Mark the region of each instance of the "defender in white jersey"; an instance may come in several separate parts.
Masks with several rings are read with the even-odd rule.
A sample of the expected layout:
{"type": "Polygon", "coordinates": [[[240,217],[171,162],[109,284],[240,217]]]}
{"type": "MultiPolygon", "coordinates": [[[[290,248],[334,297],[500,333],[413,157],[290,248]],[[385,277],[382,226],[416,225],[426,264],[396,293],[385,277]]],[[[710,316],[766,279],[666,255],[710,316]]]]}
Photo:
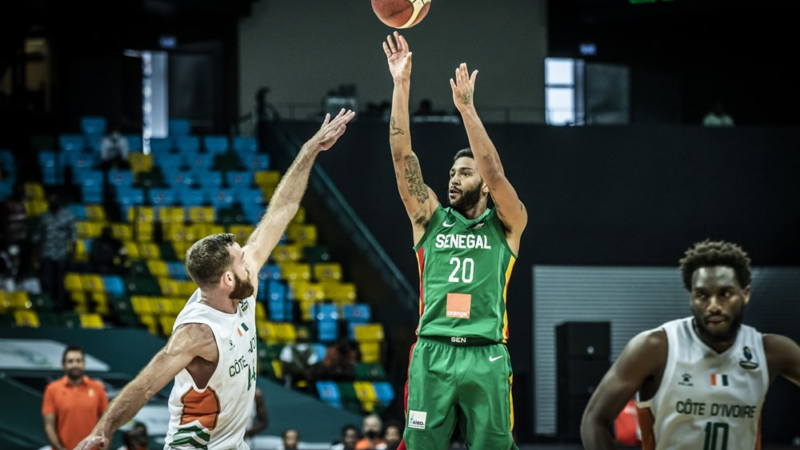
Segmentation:
{"type": "Polygon", "coordinates": [[[130,421],[152,396],[174,378],[175,382],[169,401],[170,422],[164,450],[194,450],[200,448],[208,450],[248,450],[244,442],[246,426],[253,406],[256,376],[255,292],[258,292],[258,273],[299,208],[313,163],[320,152],[329,149],[344,132],[347,124],[354,116],[354,112],[342,110],[332,121],[329,114],[319,131],[303,146],[277,188],[266,213],[243,247],[238,245],[233,234],[220,234],[209,236],[193,244],[186,254],[186,270],[198,287],[176,320],[173,332],[166,345],[120,393],[111,404],[90,435],[79,444],[77,450],[106,449],[114,431],[130,421]]]}
{"type": "Polygon", "coordinates": [[[680,264],[685,287],[689,292],[693,316],[669,322],[656,329],[643,332],[630,341],[594,393],[583,416],[581,434],[585,449],[614,449],[615,445],[608,429],[632,395],[637,394],[643,449],[696,450],[751,450],[760,448],[760,421],[763,402],[769,386],[778,375],[800,386],[800,346],[785,336],[763,334],[742,323],[744,310],[750,299],[750,259],[738,245],[725,242],[703,241],[687,251],[680,264]]]}

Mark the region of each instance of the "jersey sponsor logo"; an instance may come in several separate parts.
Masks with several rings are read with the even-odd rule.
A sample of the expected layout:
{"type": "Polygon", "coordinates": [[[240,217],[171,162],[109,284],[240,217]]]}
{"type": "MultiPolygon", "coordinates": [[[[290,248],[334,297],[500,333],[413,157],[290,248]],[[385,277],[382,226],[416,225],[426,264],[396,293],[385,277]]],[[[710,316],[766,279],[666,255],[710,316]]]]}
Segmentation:
{"type": "Polygon", "coordinates": [[[489,360],[491,362],[493,362],[501,358],[503,358],[504,355],[499,355],[501,356],[491,357],[490,355],[489,360]]]}
{"type": "Polygon", "coordinates": [[[229,346],[228,350],[231,351],[233,351],[235,349],[235,345],[233,341],[234,340],[229,339],[229,346]]]}
{"type": "Polygon", "coordinates": [[[745,359],[740,361],[739,364],[741,367],[747,370],[753,370],[759,368],[759,363],[752,361],[753,355],[749,347],[745,346],[743,349],[743,352],[745,359]]]}
{"type": "Polygon", "coordinates": [[[450,223],[450,224],[445,221],[442,225],[445,227],[449,228],[454,226],[456,224],[454,223],[450,223]]]}
{"type": "Polygon", "coordinates": [[[247,301],[248,300],[240,300],[240,305],[242,313],[243,312],[247,311],[249,304],[247,301]]]}
{"type": "Polygon", "coordinates": [[[711,374],[711,386],[718,387],[725,387],[729,386],[728,377],[726,374],[711,374]]]}
{"type": "Polygon", "coordinates": [[[488,241],[488,236],[469,234],[471,235],[459,235],[453,234],[449,235],[443,234],[436,235],[435,247],[441,249],[449,249],[453,248],[458,249],[490,249],[492,248],[488,241]]]}
{"type": "Polygon", "coordinates": [[[409,410],[409,414],[408,425],[409,428],[422,429],[426,429],[426,422],[427,412],[419,411],[409,410]]]}
{"type": "Polygon", "coordinates": [[[469,294],[448,293],[446,304],[446,317],[453,318],[468,319],[470,318],[471,302],[471,295],[469,294]]]}
{"type": "Polygon", "coordinates": [[[691,381],[692,376],[690,374],[686,373],[682,375],[681,376],[682,380],[678,382],[678,385],[685,386],[693,387],[694,385],[691,381]]]}

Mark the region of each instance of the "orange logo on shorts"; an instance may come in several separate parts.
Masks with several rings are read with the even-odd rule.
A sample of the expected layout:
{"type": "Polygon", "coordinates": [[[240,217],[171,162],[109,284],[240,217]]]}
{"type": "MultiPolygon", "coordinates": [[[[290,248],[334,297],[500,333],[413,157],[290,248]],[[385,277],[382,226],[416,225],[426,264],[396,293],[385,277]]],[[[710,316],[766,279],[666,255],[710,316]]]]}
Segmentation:
{"type": "Polygon", "coordinates": [[[470,318],[471,300],[471,294],[448,293],[447,296],[446,313],[446,317],[469,319],[470,318]]]}

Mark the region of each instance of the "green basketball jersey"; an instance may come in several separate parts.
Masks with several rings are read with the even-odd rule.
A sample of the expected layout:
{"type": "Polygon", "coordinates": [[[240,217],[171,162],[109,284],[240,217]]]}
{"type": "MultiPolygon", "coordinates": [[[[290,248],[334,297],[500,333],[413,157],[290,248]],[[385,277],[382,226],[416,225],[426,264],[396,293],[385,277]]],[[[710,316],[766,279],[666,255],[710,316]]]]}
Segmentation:
{"type": "Polygon", "coordinates": [[[418,336],[452,337],[459,340],[454,342],[469,342],[458,338],[482,338],[497,342],[506,342],[508,338],[508,319],[505,305],[507,284],[516,258],[509,247],[505,237],[504,227],[495,209],[488,209],[478,218],[469,220],[453,209],[439,206],[435,211],[420,242],[415,247],[420,275],[420,320],[417,331],[418,336]]]}

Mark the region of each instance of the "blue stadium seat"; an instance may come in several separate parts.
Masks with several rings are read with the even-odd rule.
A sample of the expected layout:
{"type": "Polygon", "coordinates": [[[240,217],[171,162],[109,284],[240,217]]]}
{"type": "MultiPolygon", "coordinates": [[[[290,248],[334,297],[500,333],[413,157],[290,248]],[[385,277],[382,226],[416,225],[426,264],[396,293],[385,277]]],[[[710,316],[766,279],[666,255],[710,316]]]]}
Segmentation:
{"type": "Polygon", "coordinates": [[[318,335],[316,339],[322,342],[332,342],[338,340],[338,322],[334,321],[322,321],[317,323],[317,329],[318,335]]]}
{"type": "Polygon", "coordinates": [[[179,189],[179,200],[182,206],[187,207],[196,206],[200,206],[208,203],[208,199],[206,191],[204,189],[200,189],[187,187],[184,187],[179,189]]]}
{"type": "Polygon", "coordinates": [[[109,184],[115,186],[127,186],[129,187],[133,185],[133,174],[128,170],[123,170],[113,169],[108,171],[109,180],[109,184]]]}
{"type": "Polygon", "coordinates": [[[382,382],[374,382],[373,385],[376,395],[376,396],[383,406],[388,406],[394,400],[395,396],[393,388],[389,382],[384,381],[382,382]]]}
{"type": "Polygon", "coordinates": [[[77,221],[83,221],[87,220],[87,216],[84,204],[68,204],[67,207],[70,210],[77,221]]]}
{"type": "Polygon", "coordinates": [[[128,142],[128,147],[130,152],[139,152],[143,151],[143,147],[142,143],[143,143],[141,135],[124,135],[128,142]]]}
{"type": "Polygon", "coordinates": [[[79,152],[84,150],[85,144],[83,135],[67,134],[63,134],[59,136],[59,145],[61,150],[67,152],[79,152]]]}
{"type": "Polygon", "coordinates": [[[220,188],[223,183],[223,176],[221,172],[217,171],[212,171],[204,169],[195,170],[193,175],[195,180],[200,186],[202,188],[210,189],[211,188],[220,188]]]}
{"type": "Polygon", "coordinates": [[[234,202],[233,191],[224,189],[214,188],[208,188],[207,191],[209,194],[209,199],[212,206],[219,208],[230,207],[234,202]]]}
{"type": "Polygon", "coordinates": [[[195,178],[193,172],[182,170],[177,170],[173,168],[168,169],[166,168],[162,168],[162,174],[164,175],[164,179],[166,183],[173,187],[189,187],[194,184],[195,178]]]}
{"type": "MultiPolygon", "coordinates": [[[[154,164],[163,169],[171,170],[180,169],[186,165],[185,158],[182,154],[165,153],[153,154],[153,160],[154,164]]],[[[164,171],[162,169],[162,174],[164,171]]]]}
{"type": "Polygon", "coordinates": [[[166,138],[151,138],[149,141],[150,148],[150,152],[154,155],[154,159],[156,159],[163,155],[163,154],[171,152],[173,145],[173,139],[168,137],[166,138]]]}
{"type": "Polygon", "coordinates": [[[354,323],[367,323],[371,322],[371,312],[369,304],[357,304],[353,305],[343,305],[343,314],[344,318],[347,322],[354,323]]]}
{"type": "Polygon", "coordinates": [[[200,142],[199,137],[195,136],[187,136],[179,136],[175,138],[175,145],[179,153],[188,154],[195,154],[199,152],[200,148],[200,142]]]}
{"type": "Polygon", "coordinates": [[[174,119],[169,119],[168,126],[168,134],[171,136],[179,136],[186,135],[190,134],[191,128],[191,124],[189,120],[185,119],[176,118],[174,119]]]}
{"type": "Polygon", "coordinates": [[[103,203],[103,188],[102,184],[98,185],[89,184],[81,186],[82,200],[83,203],[103,203]]]}
{"type": "Polygon", "coordinates": [[[106,291],[109,295],[116,296],[121,296],[125,295],[125,284],[120,276],[116,276],[107,275],[102,277],[104,286],[106,291]]]}
{"type": "Polygon", "coordinates": [[[328,404],[337,408],[342,408],[342,398],[338,387],[336,383],[331,381],[317,381],[316,384],[317,391],[321,400],[328,404]]]}
{"type": "Polygon", "coordinates": [[[226,174],[226,180],[228,185],[233,188],[244,187],[249,187],[253,185],[253,181],[254,177],[252,172],[248,171],[228,171],[226,174]]]}
{"type": "Polygon", "coordinates": [[[186,159],[188,166],[191,170],[208,170],[212,167],[213,163],[213,155],[207,154],[193,154],[189,155],[186,155],[186,159]]]}
{"type": "Polygon", "coordinates": [[[281,282],[275,281],[270,281],[267,285],[267,298],[271,301],[276,301],[285,302],[287,298],[287,286],[281,282]]]}
{"type": "Polygon", "coordinates": [[[83,116],[80,121],[80,126],[83,133],[86,134],[102,135],[106,133],[107,122],[105,117],[93,116],[83,116]]]}
{"type": "Polygon", "coordinates": [[[44,184],[48,185],[63,184],[63,165],[59,163],[56,153],[52,151],[41,151],[39,154],[39,161],[42,171],[43,180],[44,184]]]}
{"type": "Polygon", "coordinates": [[[55,168],[58,162],[55,151],[41,151],[39,154],[39,160],[40,164],[43,168],[46,167],[51,167],[55,168]]]}
{"type": "Polygon", "coordinates": [[[121,206],[141,205],[144,204],[144,194],[142,188],[125,187],[119,186],[121,187],[117,187],[117,199],[121,206]]]}
{"type": "Polygon", "coordinates": [[[268,302],[267,306],[268,314],[270,320],[280,322],[288,321],[289,317],[286,313],[286,307],[284,302],[277,303],[273,302],[268,302]]]}
{"type": "Polygon", "coordinates": [[[99,154],[101,146],[101,141],[103,137],[101,134],[86,134],[84,137],[85,145],[86,149],[90,150],[91,152],[99,154]]]}
{"type": "Polygon", "coordinates": [[[74,184],[84,186],[101,186],[102,188],[104,175],[102,171],[93,170],[80,170],[76,167],[73,173],[73,178],[74,184]]]}
{"type": "Polygon", "coordinates": [[[95,167],[95,155],[89,153],[77,152],[63,152],[60,154],[62,166],[68,166],[77,169],[91,169],[95,167]]]}
{"type": "Polygon", "coordinates": [[[233,138],[233,143],[235,152],[241,155],[249,153],[256,153],[258,150],[258,145],[257,141],[255,137],[239,136],[233,138]]]}
{"type": "MultiPolygon", "coordinates": [[[[167,267],[170,278],[178,280],[188,280],[189,278],[186,272],[184,264],[181,262],[167,262],[167,267]]],[[[181,260],[183,255],[177,255],[181,260]]]]}
{"type": "Polygon", "coordinates": [[[242,155],[240,158],[244,166],[253,170],[268,170],[270,166],[270,160],[269,155],[261,153],[251,153],[253,154],[242,155]]]}
{"type": "Polygon", "coordinates": [[[232,190],[232,193],[234,201],[239,203],[242,205],[251,204],[256,204],[259,208],[263,208],[263,194],[261,190],[257,188],[248,188],[236,188],[232,190]]]}
{"type": "Polygon", "coordinates": [[[204,147],[207,152],[215,154],[224,153],[228,152],[229,148],[229,142],[227,136],[210,136],[212,135],[203,137],[204,147]]]}
{"type": "Polygon", "coordinates": [[[318,343],[312,343],[309,347],[313,348],[317,356],[319,362],[323,361],[325,357],[327,352],[327,348],[324,344],[318,343]]]}
{"type": "Polygon", "coordinates": [[[245,222],[251,224],[255,224],[259,222],[265,212],[263,206],[252,204],[246,204],[243,209],[245,222]]]}
{"type": "Polygon", "coordinates": [[[267,264],[262,267],[259,273],[259,278],[263,283],[261,284],[268,284],[267,280],[272,280],[277,281],[281,279],[281,272],[280,267],[276,265],[267,264]]]}
{"type": "Polygon", "coordinates": [[[316,304],[311,307],[311,313],[313,320],[320,322],[323,321],[337,321],[339,318],[339,314],[337,306],[333,304],[316,304]]]}
{"type": "Polygon", "coordinates": [[[149,195],[149,199],[151,204],[157,206],[167,206],[171,205],[175,202],[176,192],[171,188],[151,188],[148,193],[149,195]]]}

